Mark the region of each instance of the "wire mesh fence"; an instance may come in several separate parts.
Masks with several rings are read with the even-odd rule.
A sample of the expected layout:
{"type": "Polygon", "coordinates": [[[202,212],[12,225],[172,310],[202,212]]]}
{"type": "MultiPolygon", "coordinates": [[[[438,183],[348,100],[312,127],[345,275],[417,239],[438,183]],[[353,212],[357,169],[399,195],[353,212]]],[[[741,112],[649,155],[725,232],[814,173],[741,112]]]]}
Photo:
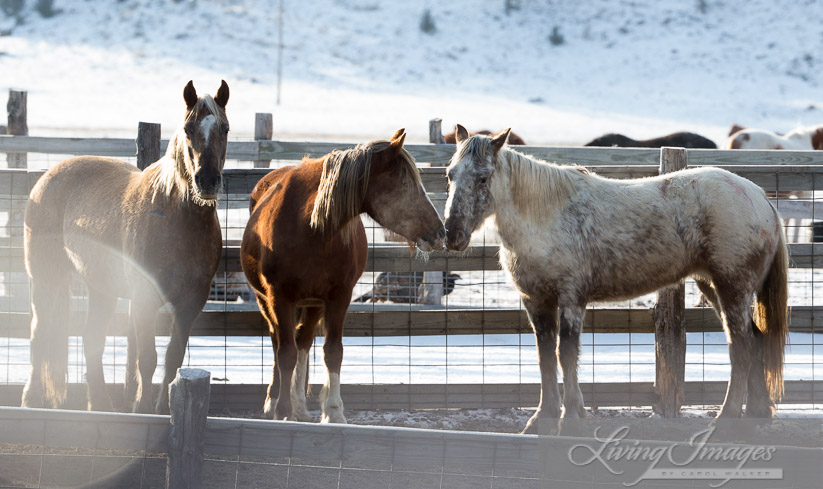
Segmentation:
{"type": "MultiPolygon", "coordinates": [[[[355,288],[347,326],[342,382],[354,385],[422,385],[431,387],[468,384],[509,386],[540,383],[534,339],[519,297],[497,262],[496,248],[500,242],[492,231],[479,232],[472,244],[473,255],[434,254],[428,261],[373,222],[364,217],[370,244],[370,266],[355,288]],[[436,301],[426,300],[423,291],[430,285],[438,285],[443,293],[436,301]]],[[[200,319],[209,324],[207,336],[195,330],[183,365],[210,370],[215,384],[260,386],[269,383],[273,353],[264,323],[235,258],[248,215],[248,191],[227,193],[218,206],[227,256],[214,281],[210,299],[200,319]]],[[[782,171],[774,168],[768,176],[774,181],[776,206],[788,215],[786,227],[795,265],[789,276],[793,324],[784,373],[788,381],[811,381],[811,387],[823,377],[823,344],[815,318],[821,280],[814,240],[819,195],[811,191],[781,193],[782,171]]],[[[644,385],[655,381],[654,338],[649,311],[655,301],[654,294],[626,301],[591,305],[587,311],[580,360],[580,380],[593,386],[623,384],[644,385]]],[[[28,374],[28,281],[22,265],[22,212],[27,194],[18,190],[23,174],[4,179],[0,194],[0,235],[4,249],[0,265],[0,309],[9,320],[0,339],[0,386],[21,386],[28,374]]],[[[729,372],[727,343],[712,309],[704,305],[694,283],[687,280],[686,301],[689,325],[686,356],[686,381],[697,383],[726,382],[729,372]]],[[[121,334],[108,337],[104,359],[107,383],[122,383],[125,375],[126,337],[121,334]]],[[[81,338],[71,336],[69,382],[82,384],[85,370],[81,338]]],[[[325,382],[322,348],[323,338],[318,335],[310,357],[310,383],[325,382]]],[[[29,154],[30,173],[55,165],[64,156],[29,154]]],[[[791,408],[819,408],[819,397],[814,386],[810,395],[794,401],[791,408]]],[[[82,282],[74,285],[74,307],[80,317],[87,306],[82,282]]],[[[648,393],[631,394],[620,403],[625,408],[648,405],[648,393]]],[[[531,394],[512,397],[511,406],[533,405],[537,399],[531,394]]],[[[251,170],[253,162],[231,160],[225,167],[230,170],[251,170]]],[[[442,211],[445,195],[442,188],[431,191],[432,200],[442,211]]],[[[157,336],[160,366],[168,336],[157,336]]],[[[720,402],[712,395],[696,401],[703,408],[720,402]]],[[[122,299],[117,310],[122,318],[128,311],[128,302],[122,299]]],[[[274,160],[271,169],[296,162],[274,160]]],[[[261,407],[263,397],[248,404],[249,409],[261,407]]],[[[816,188],[813,171],[806,188],[816,188]]],[[[15,404],[19,398],[2,399],[4,404],[15,404]]],[[[154,381],[159,382],[163,371],[158,367],[154,381]]]]}

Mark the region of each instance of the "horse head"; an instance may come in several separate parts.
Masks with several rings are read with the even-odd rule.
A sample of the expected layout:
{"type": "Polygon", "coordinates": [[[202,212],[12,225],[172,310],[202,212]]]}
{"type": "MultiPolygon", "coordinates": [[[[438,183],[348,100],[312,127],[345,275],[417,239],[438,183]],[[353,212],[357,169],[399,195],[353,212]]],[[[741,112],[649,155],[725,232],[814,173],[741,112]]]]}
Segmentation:
{"type": "Polygon", "coordinates": [[[406,135],[404,129],[399,129],[392,137],[390,141],[373,144],[373,150],[369,183],[364,202],[364,210],[378,223],[414,243],[424,252],[441,247],[446,233],[441,219],[428,196],[421,180],[413,158],[403,147],[406,135]]]}
{"type": "Polygon", "coordinates": [[[222,172],[226,157],[227,141],[229,126],[225,111],[229,96],[229,88],[224,80],[213,99],[209,94],[199,98],[191,80],[184,88],[183,96],[187,107],[184,127],[182,132],[183,136],[178,140],[187,177],[196,199],[209,204],[215,203],[222,184],[222,172]]]}
{"type": "Polygon", "coordinates": [[[469,136],[468,131],[462,126],[458,124],[456,128],[457,147],[447,170],[447,176],[449,183],[449,191],[445,213],[446,218],[445,225],[447,233],[447,247],[451,250],[463,250],[468,246],[471,235],[494,212],[494,202],[491,191],[491,182],[496,166],[497,154],[506,142],[511,129],[506,129],[493,136],[469,136]]]}

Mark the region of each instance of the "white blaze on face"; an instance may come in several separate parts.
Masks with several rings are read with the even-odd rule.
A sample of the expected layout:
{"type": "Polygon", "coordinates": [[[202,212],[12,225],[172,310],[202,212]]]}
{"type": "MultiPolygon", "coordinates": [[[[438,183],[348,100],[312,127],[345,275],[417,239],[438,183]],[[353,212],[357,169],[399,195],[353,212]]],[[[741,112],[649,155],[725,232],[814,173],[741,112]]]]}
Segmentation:
{"type": "Polygon", "coordinates": [[[210,133],[213,126],[217,121],[215,115],[209,115],[203,119],[200,124],[200,128],[203,134],[204,138],[204,143],[208,143],[210,133]]]}

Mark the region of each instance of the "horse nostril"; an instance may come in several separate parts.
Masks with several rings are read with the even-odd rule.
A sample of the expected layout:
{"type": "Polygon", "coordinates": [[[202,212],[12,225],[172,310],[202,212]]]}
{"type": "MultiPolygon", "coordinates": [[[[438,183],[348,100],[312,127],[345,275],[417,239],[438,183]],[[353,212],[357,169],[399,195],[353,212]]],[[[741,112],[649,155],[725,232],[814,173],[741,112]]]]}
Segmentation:
{"type": "Polygon", "coordinates": [[[455,238],[456,244],[460,244],[464,242],[466,237],[465,231],[459,230],[455,232],[455,238]]]}

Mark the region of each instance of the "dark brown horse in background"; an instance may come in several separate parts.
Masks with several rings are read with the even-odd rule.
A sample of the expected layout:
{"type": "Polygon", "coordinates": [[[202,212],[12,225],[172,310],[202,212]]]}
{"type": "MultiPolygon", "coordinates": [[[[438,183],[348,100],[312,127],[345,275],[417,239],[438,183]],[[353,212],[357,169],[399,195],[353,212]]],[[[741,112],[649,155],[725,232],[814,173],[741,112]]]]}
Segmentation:
{"type": "Polygon", "coordinates": [[[359,215],[365,212],[378,223],[403,236],[426,252],[440,246],[445,235],[443,224],[427,195],[412,157],[403,147],[405,134],[402,128],[388,141],[375,141],[344,151],[335,151],[321,158],[305,159],[302,163],[270,172],[255,186],[250,199],[250,216],[241,245],[241,263],[247,278],[255,292],[260,310],[269,325],[275,360],[264,408],[266,415],[278,419],[310,420],[306,407],[307,361],[318,319],[324,318],[324,360],[329,375],[321,394],[322,422],[346,423],[340,391],[340,371],[343,353],[342,337],[344,322],[354,286],[365,269],[368,252],[365,230],[359,215]]]}
{"type": "Polygon", "coordinates": [[[599,137],[585,144],[585,146],[602,147],[625,147],[648,148],[672,147],[706,149],[716,149],[717,145],[712,141],[700,135],[689,132],[677,132],[664,136],[646,140],[635,140],[620,134],[611,133],[599,137]]]}
{"type": "Polygon", "coordinates": [[[112,410],[111,401],[106,390],[102,361],[107,327],[112,320],[119,297],[131,299],[129,338],[125,387],[127,403],[134,400],[134,411],[168,413],[168,386],[182,363],[191,327],[204,306],[221,257],[222,241],[216,206],[222,182],[229,127],[225,112],[230,90],[224,81],[213,99],[209,94],[199,99],[191,80],[183,90],[186,107],[184,126],[175,133],[164,156],[142,172],[134,166],[115,159],[93,156],[80,156],[63,161],[45,173],[32,189],[26,209],[24,245],[26,266],[31,282],[31,372],[22,396],[23,407],[60,406],[66,397],[71,276],[76,271],[86,282],[89,292],[87,323],[82,333],[87,372],[89,410],[112,410]],[[156,408],[152,402],[151,382],[157,363],[155,340],[157,311],[168,302],[172,307],[171,339],[165,357],[165,374],[156,408]]]}
{"type": "MultiPolygon", "coordinates": [[[[510,132],[509,137],[507,144],[512,145],[526,145],[525,141],[518,135],[516,133],[510,132]]],[[[447,144],[456,144],[456,140],[455,131],[453,131],[443,136],[447,144]]],[[[493,133],[488,130],[481,130],[479,131],[470,133],[471,136],[478,135],[492,135],[493,133]]]]}

